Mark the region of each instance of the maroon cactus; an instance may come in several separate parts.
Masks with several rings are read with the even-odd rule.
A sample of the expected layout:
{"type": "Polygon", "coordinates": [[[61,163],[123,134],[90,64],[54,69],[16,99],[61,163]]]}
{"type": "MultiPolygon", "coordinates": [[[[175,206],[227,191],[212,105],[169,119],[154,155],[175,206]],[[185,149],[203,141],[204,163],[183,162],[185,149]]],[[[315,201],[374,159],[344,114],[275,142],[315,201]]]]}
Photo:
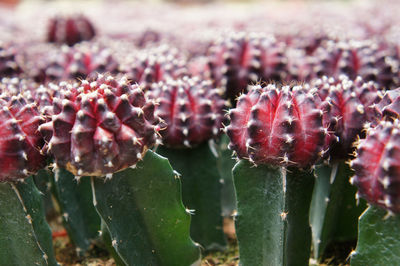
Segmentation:
{"type": "Polygon", "coordinates": [[[119,64],[115,58],[113,57],[110,49],[100,47],[100,45],[85,43],[71,47],[63,47],[61,51],[56,50],[40,58],[40,64],[36,64],[33,68],[40,68],[30,72],[34,74],[32,77],[38,82],[58,81],[65,80],[91,78],[95,77],[97,73],[107,73],[116,74],[118,71],[119,64]]]}
{"type": "Polygon", "coordinates": [[[255,83],[259,81],[282,81],[287,79],[287,65],[283,43],[278,43],[272,38],[256,35],[236,34],[216,42],[209,50],[208,74],[211,79],[215,81],[215,85],[225,88],[225,96],[233,102],[236,97],[242,92],[247,91],[247,86],[255,83]]]}
{"type": "Polygon", "coordinates": [[[166,146],[174,148],[189,147],[195,146],[203,142],[216,137],[220,134],[220,130],[224,117],[225,100],[222,99],[221,90],[213,87],[211,81],[201,81],[197,78],[192,78],[184,77],[183,79],[175,80],[171,80],[153,85],[151,91],[148,92],[149,97],[158,101],[155,113],[166,123],[166,129],[161,132],[163,142],[166,146]]]}
{"type": "Polygon", "coordinates": [[[73,15],[75,16],[63,17],[55,17],[50,20],[47,34],[47,38],[48,42],[60,44],[66,44],[71,46],[79,42],[92,39],[96,33],[94,27],[87,17],[81,15],[73,15]]]}
{"type": "Polygon", "coordinates": [[[159,128],[158,123],[158,118],[154,116],[154,104],[146,99],[143,92],[139,86],[129,84],[125,78],[117,80],[110,76],[104,76],[99,74],[97,78],[90,82],[84,80],[79,84],[60,83],[58,90],[59,95],[53,98],[52,120],[41,126],[40,130],[48,141],[47,150],[54,156],[57,166],[66,168],[77,176],[89,175],[102,176],[109,176],[114,172],[136,164],[140,160],[147,149],[153,146],[156,141],[159,128]]]}
{"type": "Polygon", "coordinates": [[[183,77],[187,72],[185,66],[186,60],[183,56],[179,55],[178,50],[165,45],[162,45],[156,48],[150,48],[139,52],[130,57],[125,58],[121,64],[120,70],[126,75],[128,79],[140,84],[146,89],[150,88],[151,84],[170,79],[175,79],[183,77]]]}
{"type": "Polygon", "coordinates": [[[225,128],[230,140],[230,148],[234,150],[239,158],[245,158],[256,164],[293,165],[300,167],[307,167],[313,165],[323,153],[324,141],[327,132],[323,125],[323,112],[318,107],[318,97],[314,90],[309,90],[302,86],[284,87],[278,88],[274,85],[269,85],[263,88],[259,86],[254,87],[246,94],[241,95],[238,99],[237,107],[229,111],[230,125],[225,128]]]}
{"type": "Polygon", "coordinates": [[[343,76],[338,80],[325,77],[314,82],[314,86],[318,87],[318,94],[322,101],[321,108],[324,112],[324,124],[332,134],[329,135],[326,143],[331,159],[347,159],[354,150],[353,144],[356,140],[358,136],[362,136],[365,124],[372,123],[378,118],[374,109],[374,104],[381,100],[382,95],[378,90],[376,85],[372,82],[364,83],[362,79],[358,77],[354,82],[343,76]]]}
{"type": "Polygon", "coordinates": [[[374,128],[367,128],[367,135],[365,139],[361,139],[357,145],[357,156],[350,164],[354,170],[355,175],[351,180],[353,184],[357,186],[360,196],[364,198],[371,204],[379,206],[392,212],[400,213],[399,174],[400,148],[399,144],[400,138],[400,125],[398,119],[393,122],[383,121],[374,128]]]}
{"type": "Polygon", "coordinates": [[[313,68],[315,73],[320,77],[324,75],[335,77],[337,78],[342,75],[345,75],[354,80],[357,76],[361,76],[365,81],[373,81],[385,88],[389,88],[398,85],[399,80],[396,72],[397,68],[396,61],[390,57],[387,52],[379,50],[377,45],[375,45],[368,41],[360,42],[353,41],[345,42],[325,42],[325,45],[318,48],[315,54],[317,60],[313,68]]]}
{"type": "Polygon", "coordinates": [[[4,93],[0,95],[0,134],[1,138],[0,143],[0,182],[7,181],[14,181],[28,176],[40,170],[45,164],[45,158],[41,152],[44,142],[38,130],[39,127],[44,121],[34,103],[30,103],[20,94],[11,96],[10,94],[4,93]]]}

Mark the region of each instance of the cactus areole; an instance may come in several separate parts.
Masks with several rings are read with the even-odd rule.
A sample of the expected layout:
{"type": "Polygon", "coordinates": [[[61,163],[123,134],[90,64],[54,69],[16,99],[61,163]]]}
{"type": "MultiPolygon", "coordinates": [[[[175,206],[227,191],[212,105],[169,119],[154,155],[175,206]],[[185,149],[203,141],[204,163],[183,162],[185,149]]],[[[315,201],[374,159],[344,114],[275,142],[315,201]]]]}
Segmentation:
{"type": "Polygon", "coordinates": [[[53,98],[53,113],[51,121],[41,126],[40,130],[48,141],[46,148],[54,157],[56,165],[67,169],[76,176],[102,176],[111,177],[112,173],[134,165],[142,158],[147,149],[155,144],[159,128],[159,118],[154,116],[154,103],[146,99],[144,93],[138,85],[130,85],[125,78],[116,79],[111,76],[98,75],[97,79],[90,82],[85,80],[78,84],[59,83],[59,96],[53,98]]]}

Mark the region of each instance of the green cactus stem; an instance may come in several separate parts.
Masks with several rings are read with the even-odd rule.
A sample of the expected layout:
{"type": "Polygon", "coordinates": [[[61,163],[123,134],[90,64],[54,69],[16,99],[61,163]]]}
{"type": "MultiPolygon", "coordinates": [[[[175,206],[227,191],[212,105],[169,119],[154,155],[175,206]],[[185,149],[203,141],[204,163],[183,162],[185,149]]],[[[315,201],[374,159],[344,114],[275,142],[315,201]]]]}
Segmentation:
{"type": "Polygon", "coordinates": [[[232,151],[228,149],[229,139],[224,133],[221,137],[216,146],[218,155],[217,159],[217,163],[218,171],[222,181],[221,197],[222,213],[224,217],[228,217],[232,215],[236,210],[236,199],[233,181],[232,173],[231,169],[233,168],[237,161],[232,157],[232,151]]]}
{"type": "Polygon", "coordinates": [[[167,159],[149,150],[142,161],[138,163],[135,169],[129,168],[114,174],[111,180],[92,177],[92,188],[94,196],[94,205],[109,231],[112,245],[125,265],[169,265],[173,266],[200,265],[200,249],[192,240],[189,235],[190,225],[190,216],[183,206],[181,199],[181,188],[179,176],[174,172],[167,159]]]}
{"type": "Polygon", "coordinates": [[[357,228],[358,218],[365,209],[366,205],[364,200],[360,201],[358,205],[355,198],[356,188],[349,183],[349,179],[353,174],[349,166],[343,160],[330,165],[323,165],[316,167],[315,173],[316,179],[310,211],[310,222],[312,229],[313,257],[318,260],[323,259],[324,252],[328,245],[332,243],[337,243],[357,240],[357,228]]]}
{"type": "Polygon", "coordinates": [[[240,262],[242,266],[263,265],[308,265],[309,261],[311,241],[311,229],[309,223],[309,209],[314,181],[314,177],[311,172],[301,171],[296,168],[273,167],[266,165],[260,165],[256,167],[247,161],[241,160],[235,166],[233,170],[234,183],[236,192],[238,209],[235,223],[237,236],[239,244],[240,262]]]}
{"type": "Polygon", "coordinates": [[[227,245],[223,230],[223,220],[221,206],[221,185],[220,176],[217,167],[217,158],[212,152],[207,142],[195,148],[187,149],[172,149],[164,147],[159,147],[157,151],[160,154],[168,158],[172,166],[178,173],[182,175],[182,182],[183,202],[186,208],[193,210],[194,214],[192,217],[191,228],[190,232],[193,239],[200,244],[207,250],[224,250],[227,245]]]}
{"type": "Polygon", "coordinates": [[[43,204],[40,192],[35,186],[31,176],[22,183],[0,183],[0,251],[1,265],[57,265],[53,251],[51,231],[49,226],[46,221],[43,204]]]}
{"type": "Polygon", "coordinates": [[[361,216],[359,220],[359,231],[358,229],[359,236],[356,250],[351,255],[351,266],[357,266],[374,265],[379,266],[396,265],[400,265],[400,215],[389,215],[387,211],[378,207],[370,206],[361,216]]]}
{"type": "Polygon", "coordinates": [[[78,255],[82,255],[90,248],[91,244],[99,238],[99,232],[101,228],[101,220],[96,210],[93,205],[93,201],[91,189],[90,178],[80,178],[78,182],[71,173],[64,169],[60,168],[55,170],[55,174],[52,177],[52,183],[53,193],[59,206],[64,225],[67,231],[69,236],[76,247],[78,255]]]}

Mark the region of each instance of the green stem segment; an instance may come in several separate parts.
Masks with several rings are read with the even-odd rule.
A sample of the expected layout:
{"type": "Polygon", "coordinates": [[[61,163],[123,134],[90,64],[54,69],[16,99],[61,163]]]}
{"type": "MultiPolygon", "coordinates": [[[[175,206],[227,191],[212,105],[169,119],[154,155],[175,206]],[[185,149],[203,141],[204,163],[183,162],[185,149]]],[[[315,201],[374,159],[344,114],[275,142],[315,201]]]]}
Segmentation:
{"type": "Polygon", "coordinates": [[[101,220],[93,205],[93,201],[91,189],[90,178],[88,177],[81,177],[78,182],[70,172],[64,169],[57,169],[53,179],[53,191],[59,205],[65,227],[73,243],[76,245],[78,253],[82,255],[87,251],[95,240],[99,238],[99,232],[101,228],[101,220]]]}
{"type": "Polygon", "coordinates": [[[93,202],[98,212],[102,218],[110,234],[111,242],[122,261],[128,265],[183,265],[196,265],[200,263],[200,253],[199,248],[191,239],[189,235],[190,221],[190,215],[186,212],[181,200],[181,190],[180,179],[173,170],[167,160],[149,150],[143,160],[137,164],[136,170],[129,168],[114,174],[111,180],[105,180],[101,178],[92,178],[92,188],[95,196],[93,202]]]}
{"type": "Polygon", "coordinates": [[[22,183],[14,184],[0,183],[0,251],[1,265],[57,265],[52,246],[52,240],[51,231],[45,219],[44,209],[40,193],[35,186],[31,176],[22,183]]]}
{"type": "Polygon", "coordinates": [[[168,158],[173,168],[182,175],[182,182],[183,202],[187,208],[193,210],[194,214],[192,217],[191,228],[190,232],[193,239],[200,244],[207,250],[222,250],[226,248],[226,241],[223,230],[223,222],[221,206],[221,190],[222,186],[217,166],[217,159],[210,149],[208,143],[204,143],[197,147],[192,149],[170,149],[163,147],[159,147],[157,151],[160,154],[168,158]]]}
{"type": "Polygon", "coordinates": [[[322,165],[316,168],[315,174],[317,178],[314,189],[310,212],[310,223],[312,227],[313,241],[313,255],[315,259],[322,260],[326,247],[331,243],[338,242],[356,241],[357,237],[357,228],[358,218],[366,207],[363,200],[358,205],[355,199],[356,189],[349,183],[349,179],[353,174],[349,166],[344,162],[337,162],[331,165],[322,165]]]}
{"type": "Polygon", "coordinates": [[[311,245],[311,230],[309,224],[309,209],[314,181],[314,177],[312,173],[300,171],[295,168],[276,168],[262,165],[255,167],[246,161],[240,161],[233,169],[234,182],[236,193],[238,210],[235,224],[239,244],[240,260],[242,266],[261,265],[308,265],[311,245]]]}
{"type": "Polygon", "coordinates": [[[228,217],[232,215],[236,210],[236,199],[233,181],[232,173],[232,169],[236,163],[236,160],[232,156],[232,151],[228,149],[229,139],[227,135],[223,134],[220,139],[217,143],[217,150],[218,154],[217,163],[217,167],[221,178],[223,182],[221,192],[221,198],[222,212],[223,216],[228,217]]]}
{"type": "Polygon", "coordinates": [[[359,236],[356,251],[352,253],[351,260],[351,265],[355,266],[376,265],[381,266],[396,265],[400,265],[400,215],[392,216],[388,215],[387,211],[377,207],[371,206],[362,214],[359,220],[359,236]]]}

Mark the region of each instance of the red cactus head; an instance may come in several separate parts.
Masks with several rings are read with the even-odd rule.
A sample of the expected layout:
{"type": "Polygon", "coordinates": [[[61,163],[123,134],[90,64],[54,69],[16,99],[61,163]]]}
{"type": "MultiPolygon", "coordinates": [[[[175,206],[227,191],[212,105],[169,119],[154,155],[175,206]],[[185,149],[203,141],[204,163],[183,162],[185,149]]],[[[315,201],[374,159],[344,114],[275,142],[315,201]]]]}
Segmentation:
{"type": "Polygon", "coordinates": [[[375,84],[371,82],[364,83],[361,77],[353,81],[343,76],[340,80],[325,77],[314,82],[314,86],[318,86],[318,94],[322,101],[321,108],[324,112],[324,124],[332,134],[328,135],[328,139],[326,142],[327,148],[332,159],[347,159],[354,150],[353,144],[358,136],[362,136],[363,130],[365,124],[374,122],[376,119],[376,114],[373,105],[381,100],[381,96],[375,84]]]}
{"type": "Polygon", "coordinates": [[[121,72],[125,73],[128,79],[140,84],[146,89],[150,88],[152,84],[169,79],[175,79],[182,78],[187,72],[185,67],[186,59],[178,54],[178,50],[172,48],[164,45],[156,48],[151,48],[139,52],[131,57],[126,58],[121,65],[121,72]]]}
{"type": "Polygon", "coordinates": [[[400,126],[399,121],[395,120],[394,122],[382,121],[379,125],[374,128],[368,128],[366,138],[358,141],[357,148],[357,156],[350,164],[354,170],[355,175],[351,180],[353,184],[357,186],[360,196],[364,198],[371,204],[379,206],[392,212],[400,213],[400,169],[399,165],[400,159],[400,126]]]}
{"type": "Polygon", "coordinates": [[[396,71],[397,67],[395,65],[394,60],[390,60],[389,54],[384,51],[380,51],[376,45],[366,41],[362,42],[350,41],[352,42],[335,42],[326,42],[324,46],[317,49],[316,54],[317,61],[314,67],[314,71],[320,77],[325,75],[337,78],[342,75],[346,75],[353,80],[358,76],[360,76],[366,81],[373,81],[383,87],[388,88],[398,85],[398,79],[396,71]]]}
{"type": "Polygon", "coordinates": [[[307,167],[313,165],[319,158],[323,152],[324,140],[327,133],[323,125],[323,114],[322,110],[318,109],[318,98],[314,90],[309,90],[302,86],[298,86],[277,88],[275,85],[269,85],[263,88],[259,86],[252,89],[246,94],[240,96],[237,103],[237,107],[229,111],[230,121],[230,125],[226,127],[226,131],[230,139],[230,148],[234,150],[239,158],[246,158],[255,163],[255,164],[292,165],[300,167],[307,167]]]}
{"type": "Polygon", "coordinates": [[[77,176],[87,175],[104,176],[136,164],[140,160],[147,149],[154,145],[157,137],[159,119],[153,115],[155,105],[146,99],[143,92],[139,86],[129,84],[125,78],[117,80],[110,76],[98,75],[97,79],[89,82],[85,80],[78,84],[59,83],[59,96],[53,97],[53,115],[51,121],[41,126],[40,130],[48,140],[48,149],[54,157],[57,165],[66,168],[77,176]]]}
{"type": "Polygon", "coordinates": [[[0,133],[1,137],[0,142],[0,182],[5,181],[15,181],[33,174],[45,166],[45,158],[41,153],[44,142],[38,130],[39,127],[44,121],[34,103],[30,103],[20,94],[15,96],[0,94],[0,133]]]}
{"type": "Polygon", "coordinates": [[[213,138],[219,135],[224,117],[225,100],[222,99],[220,90],[212,86],[211,81],[201,81],[197,78],[192,78],[184,77],[183,79],[175,80],[171,80],[154,84],[148,93],[149,97],[158,101],[156,109],[156,114],[166,123],[166,129],[160,132],[162,136],[163,143],[167,146],[174,148],[187,147],[191,147],[213,138]]]}
{"type": "Polygon", "coordinates": [[[221,40],[209,48],[209,59],[208,68],[210,78],[215,81],[215,85],[225,88],[225,97],[233,102],[236,97],[242,92],[246,91],[248,85],[259,81],[281,81],[286,79],[287,72],[286,69],[286,62],[283,44],[278,43],[272,38],[256,35],[247,35],[242,33],[229,36],[221,40]]]}
{"type": "Polygon", "coordinates": [[[60,44],[66,44],[71,46],[79,42],[92,39],[96,33],[94,28],[92,24],[89,19],[82,15],[73,15],[75,16],[63,17],[55,17],[50,20],[47,34],[47,38],[48,42],[60,44]]]}

